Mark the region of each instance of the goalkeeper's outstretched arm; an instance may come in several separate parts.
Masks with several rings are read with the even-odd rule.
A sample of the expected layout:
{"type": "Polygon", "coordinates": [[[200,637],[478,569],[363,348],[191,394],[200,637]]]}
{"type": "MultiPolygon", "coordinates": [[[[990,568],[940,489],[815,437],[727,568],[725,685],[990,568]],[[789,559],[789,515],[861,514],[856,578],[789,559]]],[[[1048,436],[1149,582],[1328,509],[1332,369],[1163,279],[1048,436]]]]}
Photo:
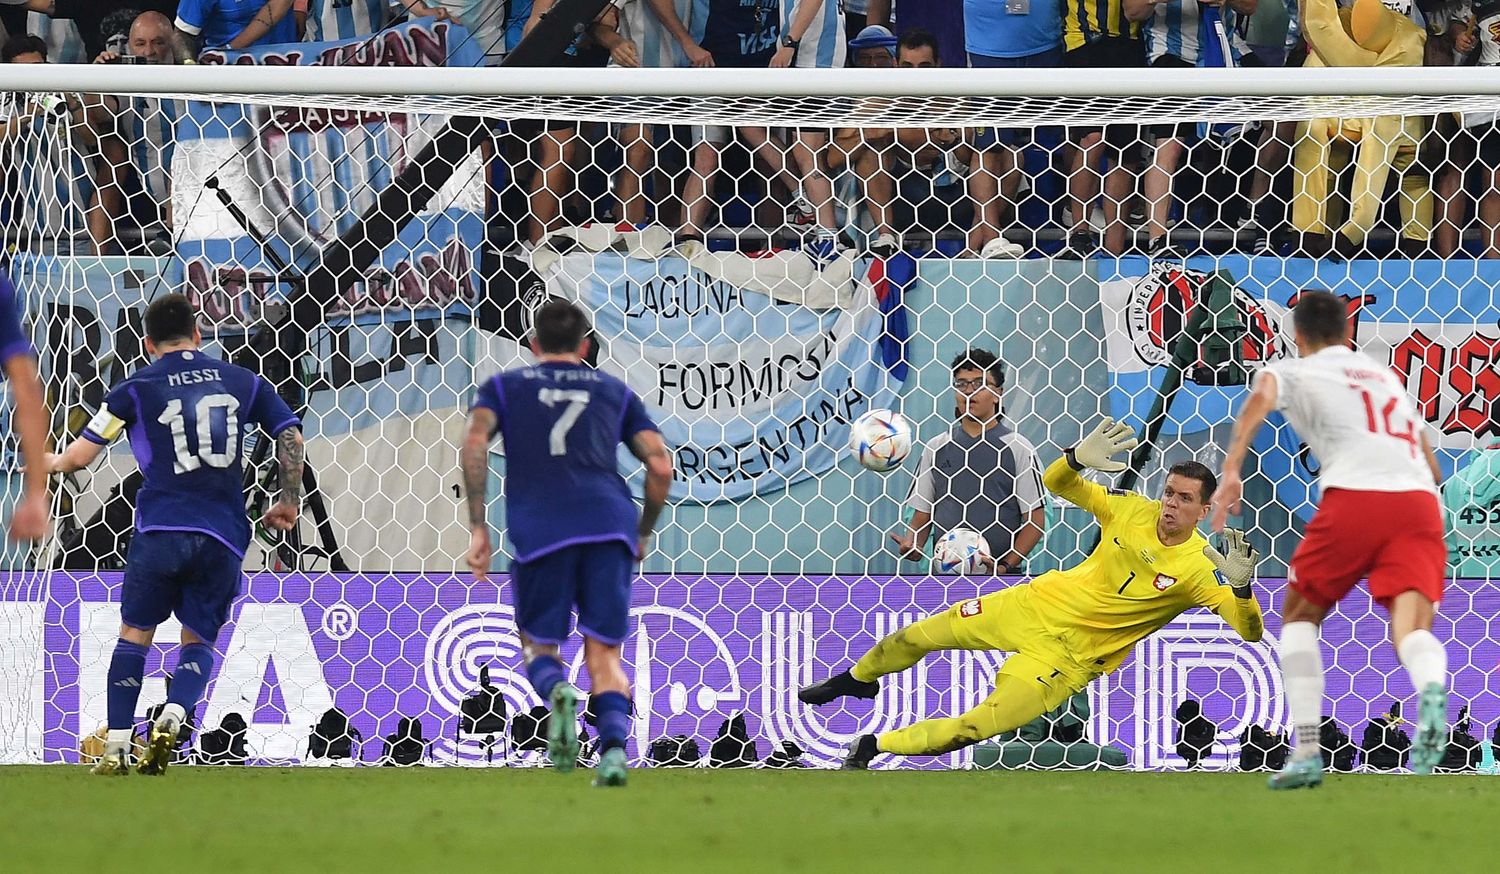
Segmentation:
{"type": "Polygon", "coordinates": [[[1088,468],[1109,472],[1117,472],[1127,469],[1124,463],[1111,460],[1111,456],[1134,449],[1137,443],[1130,425],[1105,417],[1073,448],[1066,451],[1064,457],[1053,463],[1044,474],[1043,483],[1048,490],[1092,514],[1102,522],[1110,515],[1108,493],[1103,487],[1080,476],[1081,471],[1088,468]]]}
{"type": "Polygon", "coordinates": [[[1200,602],[1203,606],[1216,612],[1247,642],[1256,642],[1262,639],[1264,632],[1264,622],[1262,613],[1251,586],[1259,554],[1249,543],[1243,532],[1230,528],[1224,532],[1221,550],[1211,545],[1204,547],[1203,553],[1213,564],[1218,574],[1227,585],[1208,585],[1201,590],[1209,593],[1206,599],[1200,602]]]}

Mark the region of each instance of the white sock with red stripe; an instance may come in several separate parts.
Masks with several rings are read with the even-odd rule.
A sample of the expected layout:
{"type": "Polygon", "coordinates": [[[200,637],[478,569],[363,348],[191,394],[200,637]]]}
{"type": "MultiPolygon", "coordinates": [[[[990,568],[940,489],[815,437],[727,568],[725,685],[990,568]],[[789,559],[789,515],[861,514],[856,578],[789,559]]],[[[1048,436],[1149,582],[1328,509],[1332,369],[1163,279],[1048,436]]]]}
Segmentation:
{"type": "Polygon", "coordinates": [[[1279,648],[1285,693],[1294,733],[1292,758],[1296,760],[1319,757],[1321,753],[1319,740],[1324,683],[1323,668],[1318,642],[1318,626],[1311,622],[1294,622],[1283,625],[1279,648]]]}
{"type": "Polygon", "coordinates": [[[1429,630],[1419,629],[1406,634],[1397,646],[1398,657],[1408,672],[1416,691],[1420,693],[1432,683],[1447,689],[1447,658],[1445,648],[1429,630]]]}

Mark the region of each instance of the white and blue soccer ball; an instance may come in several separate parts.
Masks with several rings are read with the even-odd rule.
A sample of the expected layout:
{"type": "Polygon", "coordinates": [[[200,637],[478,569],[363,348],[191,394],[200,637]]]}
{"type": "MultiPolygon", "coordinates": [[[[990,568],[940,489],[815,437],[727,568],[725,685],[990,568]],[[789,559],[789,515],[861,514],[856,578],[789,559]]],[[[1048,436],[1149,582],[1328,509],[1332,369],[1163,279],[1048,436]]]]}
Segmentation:
{"type": "Polygon", "coordinates": [[[912,429],[908,420],[901,414],[888,409],[875,409],[862,414],[852,423],[850,437],[850,452],[863,467],[878,472],[887,472],[901,465],[910,453],[912,446],[912,429]]]}
{"type": "Polygon", "coordinates": [[[951,575],[962,575],[975,574],[990,564],[990,546],[982,535],[968,528],[953,528],[939,539],[934,550],[934,569],[936,573],[951,575]]]}

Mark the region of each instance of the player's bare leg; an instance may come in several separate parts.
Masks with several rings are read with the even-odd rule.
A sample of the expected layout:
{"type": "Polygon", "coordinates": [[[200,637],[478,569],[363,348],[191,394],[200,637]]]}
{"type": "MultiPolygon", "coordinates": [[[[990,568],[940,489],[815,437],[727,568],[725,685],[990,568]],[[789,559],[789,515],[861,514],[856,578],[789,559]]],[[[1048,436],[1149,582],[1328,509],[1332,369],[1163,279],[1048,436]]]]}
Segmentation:
{"type": "Polygon", "coordinates": [[[1293,750],[1284,769],[1270,778],[1268,784],[1271,789],[1313,788],[1321,784],[1323,778],[1320,739],[1321,715],[1324,692],[1323,664],[1318,644],[1318,631],[1328,609],[1308,601],[1293,589],[1288,589],[1284,607],[1280,651],[1284,690],[1293,727],[1293,750]]]}
{"type": "Polygon", "coordinates": [[[627,777],[625,746],[629,728],[630,704],[630,688],[621,663],[622,645],[606,643],[590,637],[585,637],[585,659],[591,681],[591,705],[596,716],[602,752],[593,784],[598,787],[625,786],[627,777]]]}
{"type": "Polygon", "coordinates": [[[814,705],[826,704],[842,697],[874,699],[880,690],[879,678],[909,668],[930,652],[962,648],[954,636],[948,614],[944,612],[920,621],[886,636],[873,647],[848,670],[820,682],[801,688],[798,693],[799,702],[814,705]]]}
{"type": "Polygon", "coordinates": [[[1392,642],[1419,695],[1419,717],[1411,754],[1411,768],[1415,774],[1430,774],[1443,757],[1446,745],[1447,679],[1447,658],[1445,649],[1430,631],[1437,606],[1420,592],[1408,591],[1396,596],[1390,604],[1390,617],[1392,642]]]}

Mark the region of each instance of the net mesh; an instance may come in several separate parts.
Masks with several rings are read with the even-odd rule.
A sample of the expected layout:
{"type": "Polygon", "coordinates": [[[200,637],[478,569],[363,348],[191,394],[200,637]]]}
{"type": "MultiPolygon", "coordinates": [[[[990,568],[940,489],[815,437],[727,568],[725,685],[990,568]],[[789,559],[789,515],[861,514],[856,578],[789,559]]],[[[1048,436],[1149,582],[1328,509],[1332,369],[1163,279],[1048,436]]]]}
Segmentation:
{"type": "MultiPolygon", "coordinates": [[[[982,531],[999,559],[1034,512],[1045,532],[1017,571],[1033,575],[1079,563],[1095,543],[1092,518],[1039,489],[1038,473],[1104,414],[1145,429],[1155,403],[1167,411],[1134,487],[1155,495],[1170,464],[1191,457],[1218,469],[1248,373],[1295,352],[1286,312],[1301,290],[1342,294],[1358,322],[1357,343],[1406,379],[1445,469],[1452,575],[1439,627],[1475,737],[1500,706],[1483,679],[1500,655],[1494,624],[1500,593],[1488,578],[1500,551],[1490,464],[1500,390],[1490,158],[1494,96],[1020,98],[925,95],[809,97],[618,95],[454,97],[113,92],[106,73],[88,92],[17,91],[8,104],[0,230],[40,358],[56,441],[76,437],[110,386],[144,363],[140,313],[151,298],[180,289],[195,303],[208,349],[261,370],[304,418],[313,487],[295,536],[257,531],[245,594],[221,640],[221,661],[185,753],[210,762],[203,734],[244,722],[245,756],[256,762],[374,761],[393,753],[402,716],[419,720],[424,755],[439,763],[539,763],[513,614],[500,590],[456,577],[467,541],[456,455],[475,384],[526,359],[530,313],[549,296],[578,301],[594,316],[599,367],[626,378],[664,428],[677,470],[671,505],[635,593],[635,633],[624,649],[636,697],[630,756],[644,760],[659,737],[689,735],[706,756],[725,719],[744,713],[758,762],[833,765],[853,736],[970,709],[988,694],[1003,653],[942,653],[890,681],[877,701],[816,710],[796,702],[796,688],[847,665],[885,632],[1018,578],[932,575],[931,559],[901,560],[890,538],[910,531],[913,483],[967,401],[949,362],[974,347],[1003,361],[1003,438],[992,456],[963,455],[974,482],[941,481],[942,517],[982,531]],[[874,408],[897,408],[914,426],[912,457],[888,475],[864,470],[847,453],[851,420],[874,408]],[[1162,380],[1178,347],[1186,351],[1183,387],[1164,398],[1162,380]],[[1215,311],[1213,329],[1182,342],[1195,313],[1215,311]],[[428,187],[391,197],[420,174],[428,187]]],[[[1195,611],[1142,642],[1126,665],[1015,738],[942,757],[939,764],[1014,767],[1256,767],[1277,762],[1287,718],[1271,641],[1245,645],[1214,615],[1195,611]]],[[[0,596],[0,761],[79,761],[104,716],[104,672],[115,631],[137,465],[122,440],[101,464],[56,486],[56,536],[34,551],[11,550],[0,596]]],[[[1326,625],[1331,759],[1341,767],[1402,765],[1400,729],[1381,727],[1392,703],[1414,701],[1373,603],[1357,594],[1326,625]]],[[[1279,424],[1255,442],[1242,523],[1265,556],[1257,596],[1268,609],[1315,502],[1316,460],[1279,424]]],[[[247,509],[258,520],[274,487],[274,462],[248,445],[247,509]]],[[[141,707],[159,702],[176,626],[159,629],[141,707]]],[[[494,447],[492,492],[503,489],[504,447],[494,447]]],[[[504,502],[494,499],[490,521],[504,531],[504,502]]]]}

